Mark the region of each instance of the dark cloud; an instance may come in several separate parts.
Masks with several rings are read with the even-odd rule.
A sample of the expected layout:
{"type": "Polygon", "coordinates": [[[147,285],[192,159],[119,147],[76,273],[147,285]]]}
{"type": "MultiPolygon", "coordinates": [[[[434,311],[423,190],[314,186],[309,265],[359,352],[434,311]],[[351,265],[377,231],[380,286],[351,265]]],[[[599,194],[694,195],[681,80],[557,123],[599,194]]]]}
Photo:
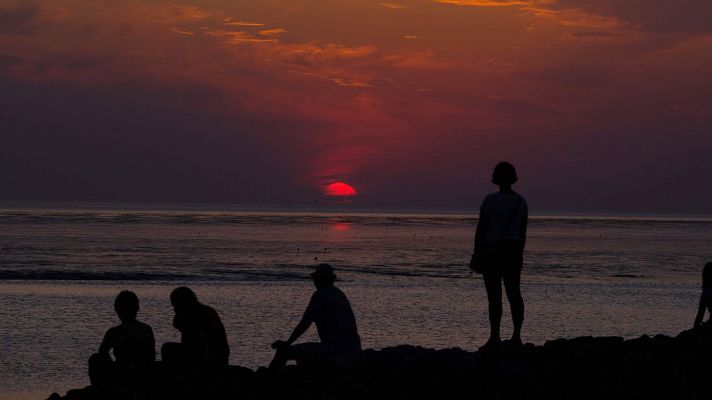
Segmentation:
{"type": "Polygon", "coordinates": [[[712,33],[712,2],[708,0],[660,0],[656,1],[644,0],[560,0],[551,6],[560,9],[581,9],[598,15],[619,18],[646,32],[666,34],[701,34],[712,33]]]}
{"type": "Polygon", "coordinates": [[[22,1],[18,1],[14,6],[0,6],[0,34],[26,34],[30,33],[36,28],[36,24],[40,14],[39,7],[34,3],[22,1]]]}
{"type": "Polygon", "coordinates": [[[8,55],[0,54],[0,71],[7,69],[20,64],[24,61],[20,58],[8,55]]]}
{"type": "Polygon", "coordinates": [[[495,96],[489,99],[492,103],[492,108],[498,112],[516,115],[520,117],[529,116],[541,116],[550,117],[556,115],[558,111],[551,107],[532,101],[519,98],[495,96]]]}
{"type": "Polygon", "coordinates": [[[305,172],[295,160],[292,142],[310,127],[307,121],[280,121],[247,115],[226,116],[209,108],[202,99],[209,96],[213,101],[225,101],[218,92],[209,93],[211,89],[187,84],[170,86],[142,82],[119,87],[97,86],[92,88],[57,85],[37,85],[0,81],[0,104],[3,132],[0,136],[0,183],[2,200],[112,200],[241,202],[268,202],[312,199],[311,189],[300,186],[299,177],[305,172]]]}
{"type": "Polygon", "coordinates": [[[575,64],[571,65],[562,65],[543,67],[530,71],[523,72],[520,76],[548,85],[555,85],[561,87],[595,87],[599,88],[608,87],[612,87],[622,74],[616,65],[612,64],[575,64]]]}
{"type": "Polygon", "coordinates": [[[579,38],[610,38],[625,37],[630,35],[623,33],[615,32],[599,31],[582,31],[578,32],[575,32],[570,35],[579,38]]]}
{"type": "Polygon", "coordinates": [[[53,68],[60,68],[74,71],[78,71],[100,67],[109,63],[113,57],[93,54],[73,54],[61,52],[47,53],[39,57],[34,63],[34,68],[36,72],[42,74],[53,68]]]}

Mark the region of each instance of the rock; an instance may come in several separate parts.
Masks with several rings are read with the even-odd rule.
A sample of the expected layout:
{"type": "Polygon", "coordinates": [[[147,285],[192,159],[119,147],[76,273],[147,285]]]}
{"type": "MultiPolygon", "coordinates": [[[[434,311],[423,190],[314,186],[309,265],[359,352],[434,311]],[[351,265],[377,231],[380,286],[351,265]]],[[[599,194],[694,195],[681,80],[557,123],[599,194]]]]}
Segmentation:
{"type": "Polygon", "coordinates": [[[652,338],[647,336],[625,341],[618,337],[585,337],[550,341],[541,346],[526,345],[522,347],[500,346],[472,353],[458,348],[438,350],[406,345],[376,350],[364,350],[361,365],[351,368],[312,369],[292,366],[276,370],[261,368],[255,371],[235,365],[216,373],[182,374],[157,366],[153,378],[130,386],[94,387],[71,390],[63,397],[53,393],[49,400],[200,399],[363,399],[378,398],[401,399],[471,399],[475,398],[522,399],[599,399],[619,397],[655,399],[660,398],[707,398],[708,379],[712,374],[712,329],[702,328],[684,332],[674,338],[658,335],[652,338]]]}

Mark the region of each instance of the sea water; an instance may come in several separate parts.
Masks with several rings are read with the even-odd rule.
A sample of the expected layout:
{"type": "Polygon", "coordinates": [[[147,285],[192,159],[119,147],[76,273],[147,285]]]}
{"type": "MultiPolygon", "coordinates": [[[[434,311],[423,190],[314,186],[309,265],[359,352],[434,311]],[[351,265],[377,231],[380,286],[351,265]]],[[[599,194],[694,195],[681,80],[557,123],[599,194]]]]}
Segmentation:
{"type": "MultiPolygon", "coordinates": [[[[122,289],[134,290],[141,300],[140,320],[152,325],[158,343],[180,340],[172,324],[173,313],[168,297],[173,287],[189,285],[203,302],[217,308],[226,328],[231,349],[230,363],[255,368],[268,364],[272,355],[270,342],[288,337],[309,300],[314,287],[307,278],[314,265],[325,261],[335,267],[341,287],[352,303],[364,347],[376,349],[405,343],[435,348],[458,347],[475,351],[488,337],[487,303],[482,279],[468,270],[476,221],[473,210],[396,212],[385,210],[260,209],[256,208],[94,205],[81,207],[29,207],[16,205],[0,209],[0,398],[46,398],[49,394],[87,385],[86,359],[96,351],[106,329],[119,323],[113,311],[113,298],[122,289]]],[[[521,283],[526,306],[523,340],[537,344],[560,337],[614,335],[628,338],[661,333],[673,335],[692,326],[700,290],[701,267],[712,258],[712,218],[696,216],[565,215],[532,213],[521,283]]],[[[505,301],[502,332],[505,337],[512,329],[505,301]]],[[[318,340],[313,328],[301,340],[318,340]]]]}

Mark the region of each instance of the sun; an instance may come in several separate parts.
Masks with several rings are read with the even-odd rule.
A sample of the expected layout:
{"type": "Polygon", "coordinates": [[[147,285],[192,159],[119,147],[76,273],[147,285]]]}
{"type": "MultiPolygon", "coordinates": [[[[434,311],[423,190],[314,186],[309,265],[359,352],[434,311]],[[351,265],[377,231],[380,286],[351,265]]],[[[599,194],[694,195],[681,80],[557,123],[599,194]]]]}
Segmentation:
{"type": "Polygon", "coordinates": [[[344,182],[337,182],[331,183],[325,186],[324,192],[327,196],[342,197],[356,197],[357,193],[356,189],[350,185],[344,182]]]}

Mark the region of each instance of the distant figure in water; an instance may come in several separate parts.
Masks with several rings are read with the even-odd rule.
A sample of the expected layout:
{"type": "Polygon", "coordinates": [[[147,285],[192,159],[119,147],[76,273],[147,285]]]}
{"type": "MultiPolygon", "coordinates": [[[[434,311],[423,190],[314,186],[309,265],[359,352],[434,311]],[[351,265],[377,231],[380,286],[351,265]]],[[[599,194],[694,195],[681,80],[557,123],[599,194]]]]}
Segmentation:
{"type": "Polygon", "coordinates": [[[693,328],[701,327],[703,323],[703,319],[706,309],[711,313],[707,323],[709,324],[712,319],[712,262],[708,262],[703,269],[703,276],[702,278],[703,288],[699,304],[698,312],[695,319],[693,328]]]}
{"type": "Polygon", "coordinates": [[[499,162],[493,172],[492,182],[499,186],[499,192],[487,195],[480,208],[479,219],[476,230],[473,256],[470,262],[470,268],[477,272],[482,273],[488,298],[489,308],[490,336],[484,347],[500,344],[500,323],[502,315],[502,281],[510,304],[514,328],[510,343],[514,345],[522,345],[521,332],[524,316],[524,304],[520,290],[520,276],[523,263],[523,251],[525,246],[528,215],[528,207],[524,198],[512,190],[512,185],[518,180],[515,168],[509,162],[499,162]]]}
{"type": "Polygon", "coordinates": [[[224,326],[218,314],[212,307],[202,304],[192,290],[186,287],[178,287],[170,294],[170,300],[175,312],[173,326],[181,332],[181,343],[165,343],[162,347],[162,360],[168,365],[185,369],[214,369],[227,367],[229,359],[229,347],[224,326]]]}
{"type": "Polygon", "coordinates": [[[89,377],[92,385],[99,385],[107,383],[125,384],[130,382],[134,379],[147,376],[150,372],[152,364],[155,360],[155,341],[153,332],[150,326],[137,320],[137,313],[139,309],[139,301],[136,295],[130,291],[121,291],[114,301],[114,309],[121,322],[120,324],[107,330],[97,353],[93,354],[89,360],[89,377]],[[110,351],[113,351],[115,361],[111,359],[110,351]]]}
{"type": "Polygon", "coordinates": [[[361,349],[361,342],[358,333],[354,314],[347,298],[341,290],[334,286],[336,277],[331,266],[327,264],[319,264],[311,275],[316,288],[306,309],[301,320],[286,341],[280,340],[274,342],[271,347],[277,351],[269,367],[272,368],[284,366],[288,360],[295,360],[298,365],[332,365],[346,367],[357,363],[361,349]],[[310,327],[311,323],[315,323],[321,342],[317,343],[292,344],[310,327]]]}

